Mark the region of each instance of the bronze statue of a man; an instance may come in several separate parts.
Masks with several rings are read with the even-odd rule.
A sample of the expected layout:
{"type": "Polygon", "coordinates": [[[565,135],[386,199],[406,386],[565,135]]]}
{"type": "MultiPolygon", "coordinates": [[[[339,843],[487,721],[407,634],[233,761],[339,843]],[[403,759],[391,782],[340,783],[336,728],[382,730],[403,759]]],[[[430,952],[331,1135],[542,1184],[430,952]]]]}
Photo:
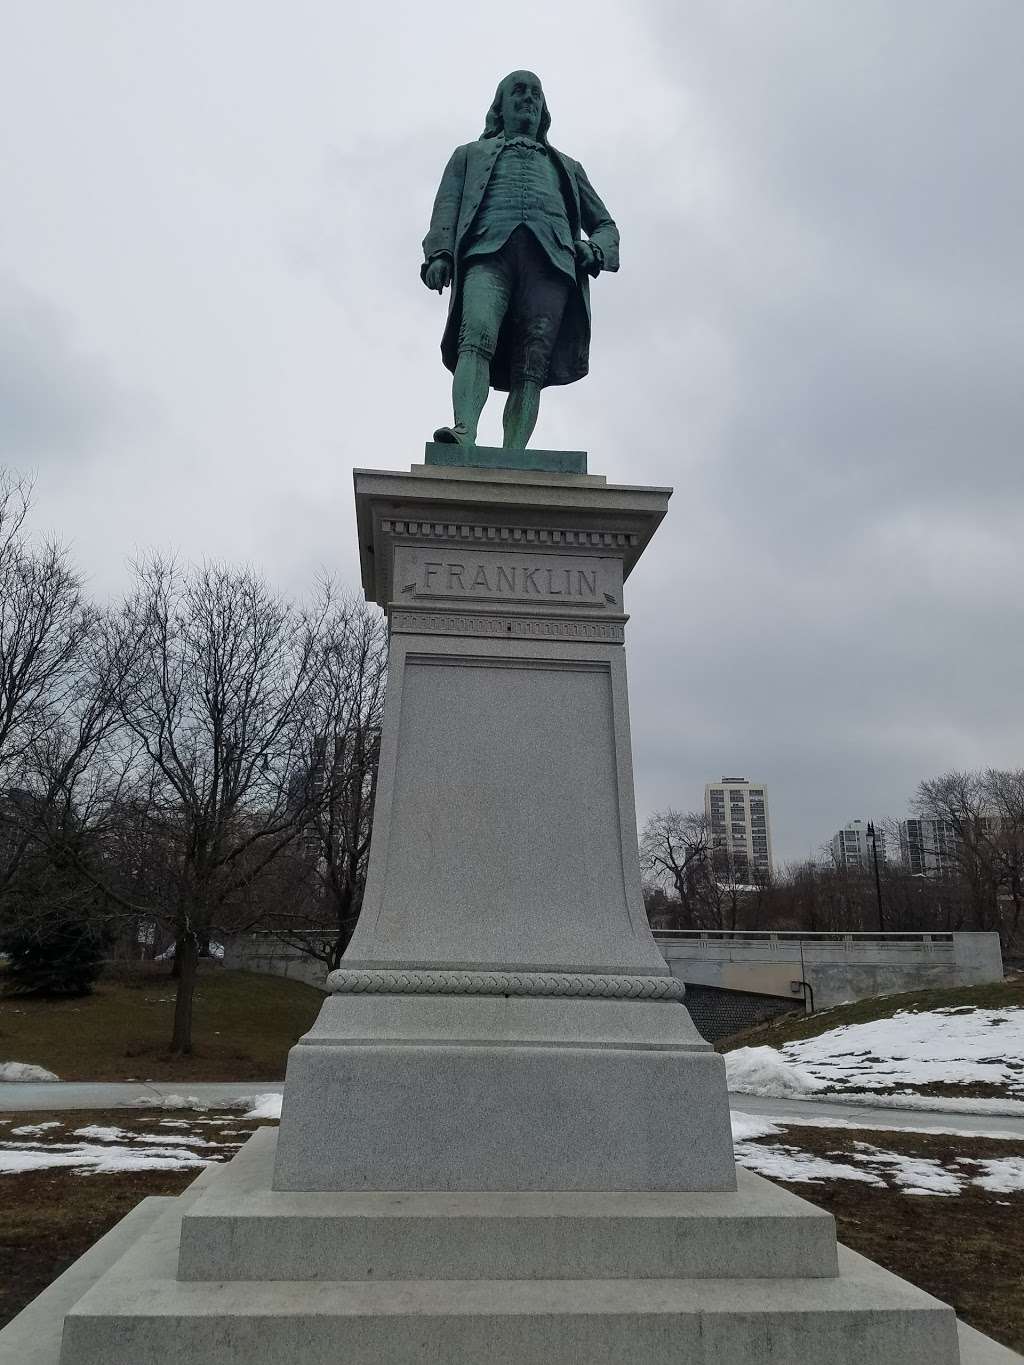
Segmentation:
{"type": "Polygon", "coordinates": [[[509,393],[503,416],[504,448],[524,450],[535,427],[542,387],[575,382],[588,372],[590,330],[589,277],[618,269],[619,232],[580,164],[548,144],[550,117],[539,78],[529,71],[515,71],[500,82],[480,139],[456,149],[443,174],[424,244],[423,282],[434,291],[452,285],[448,317],[441,348],[444,365],[453,372],[454,425],[437,430],[434,440],[472,447],[489,386],[509,393]]]}

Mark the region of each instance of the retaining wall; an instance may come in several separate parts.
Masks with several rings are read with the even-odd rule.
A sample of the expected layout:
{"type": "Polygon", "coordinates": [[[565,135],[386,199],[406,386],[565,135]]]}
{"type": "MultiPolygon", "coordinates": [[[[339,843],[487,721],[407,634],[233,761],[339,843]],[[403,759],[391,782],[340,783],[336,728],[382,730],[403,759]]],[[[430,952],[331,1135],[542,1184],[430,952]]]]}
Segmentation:
{"type": "Polygon", "coordinates": [[[720,931],[662,931],[654,935],[674,976],[688,984],[774,996],[808,1000],[817,1009],[868,997],[926,988],[946,988],[999,981],[1004,974],[998,933],[876,934],[802,934],[782,932],[720,931]]]}

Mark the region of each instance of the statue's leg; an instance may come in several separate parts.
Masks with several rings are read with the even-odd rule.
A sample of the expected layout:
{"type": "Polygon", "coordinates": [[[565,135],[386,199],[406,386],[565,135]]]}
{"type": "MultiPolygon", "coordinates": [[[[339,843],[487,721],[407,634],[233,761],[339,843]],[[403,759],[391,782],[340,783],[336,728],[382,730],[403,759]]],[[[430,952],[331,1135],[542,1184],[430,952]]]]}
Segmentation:
{"type": "Polygon", "coordinates": [[[479,420],[487,398],[490,384],[490,366],[510,296],[509,276],[502,253],[471,260],[467,267],[463,286],[458,358],[454,376],[452,393],[455,424],[454,430],[460,444],[472,445],[476,443],[479,420]]]}
{"type": "Polygon", "coordinates": [[[512,318],[514,342],[511,359],[510,390],[503,417],[503,446],[507,449],[526,449],[538,419],[541,390],[546,382],[551,358],[572,285],[570,278],[553,267],[530,233],[518,236],[519,256],[512,318]]]}
{"type": "Polygon", "coordinates": [[[460,349],[452,387],[453,410],[456,429],[465,433],[465,444],[475,444],[479,420],[489,392],[490,358],[475,350],[460,349]]]}
{"type": "Polygon", "coordinates": [[[503,414],[503,448],[508,449],[525,449],[534,430],[538,419],[541,387],[539,383],[517,374],[512,378],[512,384],[503,414]]]}

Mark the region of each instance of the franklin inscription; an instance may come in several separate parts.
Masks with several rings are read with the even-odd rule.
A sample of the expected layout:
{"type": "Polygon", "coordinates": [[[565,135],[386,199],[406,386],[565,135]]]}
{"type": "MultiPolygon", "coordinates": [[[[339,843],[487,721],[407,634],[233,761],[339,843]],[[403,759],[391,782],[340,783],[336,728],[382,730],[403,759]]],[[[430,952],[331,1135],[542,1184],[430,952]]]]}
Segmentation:
{"type": "Polygon", "coordinates": [[[396,554],[394,596],[397,602],[421,599],[523,603],[616,610],[621,600],[621,561],[587,556],[486,552],[400,547],[396,554]]]}

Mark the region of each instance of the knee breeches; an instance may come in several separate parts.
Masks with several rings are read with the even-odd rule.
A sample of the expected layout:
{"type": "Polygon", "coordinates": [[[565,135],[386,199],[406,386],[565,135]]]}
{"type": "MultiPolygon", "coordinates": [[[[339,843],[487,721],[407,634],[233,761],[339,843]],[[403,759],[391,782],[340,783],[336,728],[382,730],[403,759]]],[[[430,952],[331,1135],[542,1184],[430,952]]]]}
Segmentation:
{"type": "Polygon", "coordinates": [[[498,252],[470,259],[465,266],[458,350],[474,352],[491,361],[503,331],[509,354],[509,368],[513,385],[527,380],[543,386],[573,281],[552,265],[530,230],[519,227],[498,252]]]}

